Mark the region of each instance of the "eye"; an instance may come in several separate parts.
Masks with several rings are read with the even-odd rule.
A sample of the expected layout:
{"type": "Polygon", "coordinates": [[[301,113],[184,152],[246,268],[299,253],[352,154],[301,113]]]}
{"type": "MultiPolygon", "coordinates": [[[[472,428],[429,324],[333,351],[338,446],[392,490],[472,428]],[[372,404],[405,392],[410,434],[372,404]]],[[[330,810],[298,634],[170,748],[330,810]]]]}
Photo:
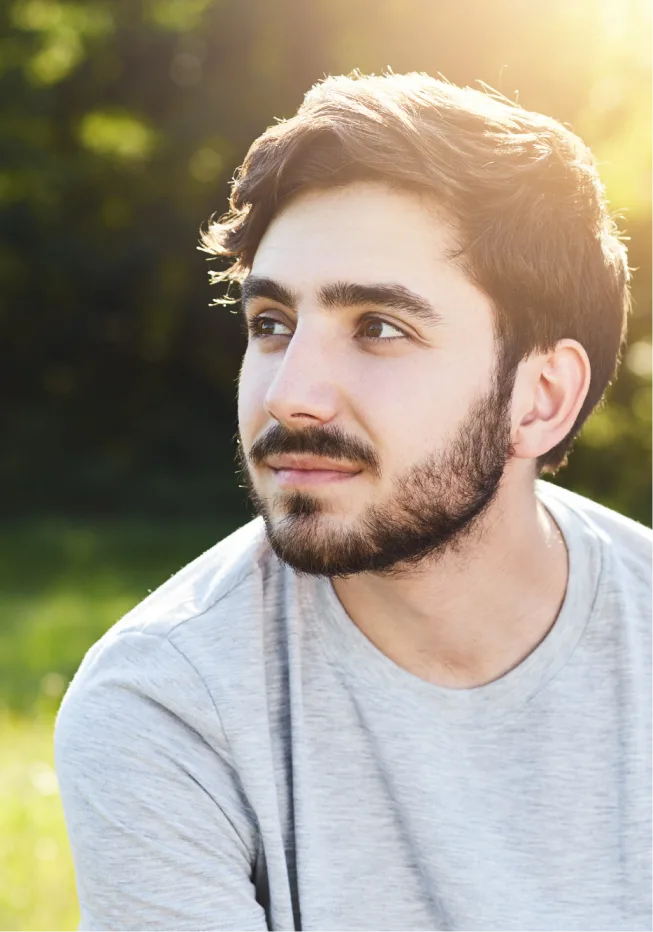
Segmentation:
{"type": "Polygon", "coordinates": [[[364,320],[361,324],[361,329],[366,340],[387,342],[397,339],[406,339],[406,334],[398,327],[378,317],[371,317],[364,320]]]}
{"type": "Polygon", "coordinates": [[[247,331],[252,338],[261,338],[287,335],[280,332],[274,328],[279,327],[289,331],[287,326],[274,318],[261,314],[250,318],[246,321],[247,331]]]}

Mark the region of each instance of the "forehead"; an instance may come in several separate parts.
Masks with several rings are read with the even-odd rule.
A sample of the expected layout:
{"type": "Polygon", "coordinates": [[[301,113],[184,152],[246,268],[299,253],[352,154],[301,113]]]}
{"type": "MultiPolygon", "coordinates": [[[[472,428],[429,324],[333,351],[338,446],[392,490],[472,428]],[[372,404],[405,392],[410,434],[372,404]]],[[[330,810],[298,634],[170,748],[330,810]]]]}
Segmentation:
{"type": "Polygon", "coordinates": [[[422,279],[425,284],[436,271],[437,264],[450,263],[446,256],[455,245],[453,229],[437,212],[435,207],[411,192],[395,190],[378,183],[358,182],[342,187],[325,190],[310,190],[293,199],[272,221],[257,250],[252,269],[257,275],[272,273],[300,278],[308,284],[319,279],[348,280],[378,280],[380,270],[389,278],[410,277],[415,285],[422,279]]]}

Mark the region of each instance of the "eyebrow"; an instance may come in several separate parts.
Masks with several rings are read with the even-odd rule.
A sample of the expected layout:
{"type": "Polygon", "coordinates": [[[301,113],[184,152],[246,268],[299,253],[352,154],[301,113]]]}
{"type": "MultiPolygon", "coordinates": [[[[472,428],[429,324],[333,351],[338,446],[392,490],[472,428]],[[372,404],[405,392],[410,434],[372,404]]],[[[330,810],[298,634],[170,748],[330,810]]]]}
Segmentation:
{"type": "Polygon", "coordinates": [[[241,283],[241,299],[243,311],[247,310],[247,305],[256,298],[265,298],[284,305],[292,310],[296,310],[299,300],[299,295],[285,286],[269,278],[254,275],[250,275],[241,283]]]}
{"type": "Polygon", "coordinates": [[[374,305],[405,312],[424,322],[433,324],[441,321],[441,315],[427,299],[398,283],[383,283],[366,285],[354,283],[335,282],[324,286],[318,291],[318,300],[323,307],[330,309],[347,306],[374,305]]]}
{"type": "MultiPolygon", "coordinates": [[[[398,283],[359,284],[338,281],[322,286],[318,291],[318,301],[321,307],[330,310],[351,306],[373,305],[404,312],[425,323],[433,325],[441,322],[443,316],[427,299],[398,283]]],[[[256,298],[266,298],[284,305],[296,312],[299,302],[299,294],[272,279],[251,274],[241,285],[242,308],[245,312],[248,304],[256,298]]]]}

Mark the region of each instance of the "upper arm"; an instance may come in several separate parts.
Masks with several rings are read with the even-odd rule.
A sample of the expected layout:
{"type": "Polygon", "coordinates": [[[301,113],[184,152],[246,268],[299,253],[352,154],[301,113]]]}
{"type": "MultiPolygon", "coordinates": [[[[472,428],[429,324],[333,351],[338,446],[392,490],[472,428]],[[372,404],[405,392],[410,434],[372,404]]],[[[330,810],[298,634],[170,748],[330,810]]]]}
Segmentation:
{"type": "Polygon", "coordinates": [[[194,726],[194,711],[211,705],[205,687],[189,663],[167,641],[136,633],[121,635],[82,667],[62,704],[55,731],[55,754],[60,788],[75,865],[82,924],[85,929],[193,930],[208,929],[267,930],[264,910],[256,900],[251,878],[257,845],[256,830],[225,748],[220,748],[221,729],[215,713],[215,741],[208,741],[194,726]]]}

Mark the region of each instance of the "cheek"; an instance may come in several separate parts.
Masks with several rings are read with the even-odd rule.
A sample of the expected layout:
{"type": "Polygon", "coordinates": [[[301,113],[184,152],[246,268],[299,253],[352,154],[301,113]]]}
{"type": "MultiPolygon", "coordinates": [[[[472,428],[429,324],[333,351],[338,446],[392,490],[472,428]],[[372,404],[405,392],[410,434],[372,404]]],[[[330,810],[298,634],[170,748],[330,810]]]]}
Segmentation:
{"type": "Polygon", "coordinates": [[[436,362],[431,358],[418,365],[414,359],[405,366],[394,366],[390,372],[383,372],[379,378],[365,379],[359,389],[359,397],[363,399],[364,421],[373,443],[384,451],[384,461],[405,465],[414,463],[430,453],[441,448],[465,416],[472,400],[474,380],[462,378],[457,366],[440,360],[436,362]]]}
{"type": "Polygon", "coordinates": [[[264,403],[268,385],[265,371],[260,365],[256,365],[250,354],[246,352],[241,367],[238,384],[238,405],[237,403],[239,429],[245,443],[249,445],[261,429],[261,425],[265,417],[264,403]]]}

